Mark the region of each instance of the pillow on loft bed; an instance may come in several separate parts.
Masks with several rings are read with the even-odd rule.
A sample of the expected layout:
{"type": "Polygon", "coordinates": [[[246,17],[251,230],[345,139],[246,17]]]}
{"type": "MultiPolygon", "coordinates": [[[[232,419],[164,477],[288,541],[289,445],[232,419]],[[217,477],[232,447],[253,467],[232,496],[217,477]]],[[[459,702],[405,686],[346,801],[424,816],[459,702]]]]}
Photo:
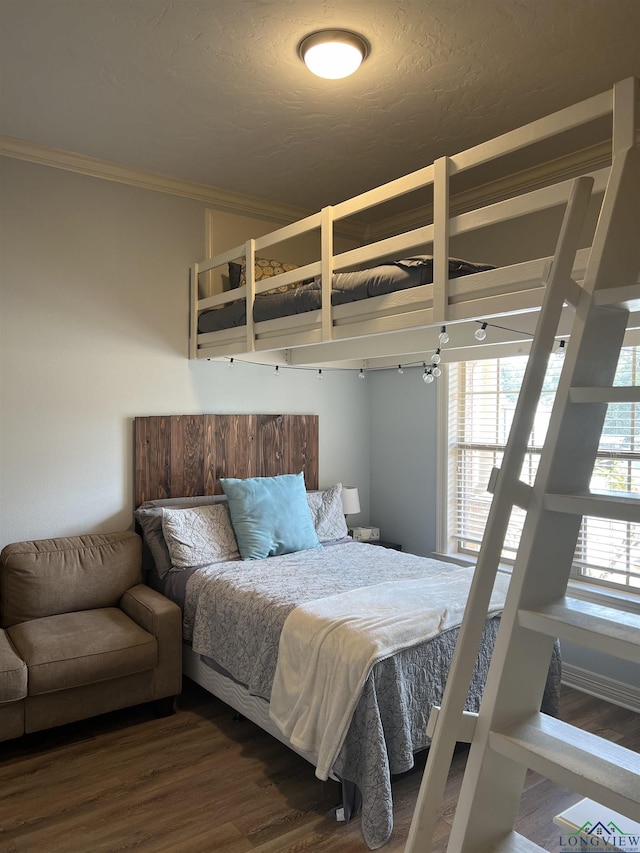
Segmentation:
{"type": "MultiPolygon", "coordinates": [[[[255,258],[255,281],[257,282],[298,268],[298,264],[286,263],[275,259],[255,258]]],[[[246,285],[246,259],[243,259],[241,263],[231,262],[228,265],[230,288],[235,289],[246,285]]],[[[297,282],[287,285],[283,285],[275,288],[267,293],[285,292],[298,286],[297,282]]]]}
{"type": "Polygon", "coordinates": [[[185,509],[162,508],[162,530],[171,560],[172,566],[179,570],[239,559],[239,551],[230,518],[228,504],[221,502],[185,509]]]}
{"type": "MultiPolygon", "coordinates": [[[[448,274],[449,278],[453,278],[494,269],[493,265],[481,263],[476,263],[456,258],[449,258],[448,267],[448,274]]],[[[398,266],[406,268],[419,267],[429,267],[432,271],[433,265],[433,256],[429,255],[419,255],[412,257],[390,262],[398,266]]]]}
{"type": "Polygon", "coordinates": [[[314,525],[307,500],[303,474],[290,474],[271,477],[259,477],[243,479],[221,478],[220,482],[229,502],[229,510],[242,560],[252,560],[321,547],[314,525]]]}

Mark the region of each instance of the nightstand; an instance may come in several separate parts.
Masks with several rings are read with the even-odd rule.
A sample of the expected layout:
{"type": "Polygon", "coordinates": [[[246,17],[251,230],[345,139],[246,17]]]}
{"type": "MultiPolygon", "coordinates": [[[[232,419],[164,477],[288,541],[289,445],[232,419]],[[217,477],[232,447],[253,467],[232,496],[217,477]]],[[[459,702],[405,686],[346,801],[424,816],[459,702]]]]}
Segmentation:
{"type": "Polygon", "coordinates": [[[375,545],[394,550],[402,551],[402,547],[400,544],[388,541],[382,540],[370,540],[367,544],[375,545]]]}

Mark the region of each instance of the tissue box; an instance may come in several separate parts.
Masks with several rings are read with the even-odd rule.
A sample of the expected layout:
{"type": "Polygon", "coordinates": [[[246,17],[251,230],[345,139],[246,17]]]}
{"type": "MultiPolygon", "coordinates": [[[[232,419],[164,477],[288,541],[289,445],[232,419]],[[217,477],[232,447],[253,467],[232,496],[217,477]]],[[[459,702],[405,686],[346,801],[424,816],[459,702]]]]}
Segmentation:
{"type": "Polygon", "coordinates": [[[370,526],[365,526],[363,527],[354,527],[352,532],[354,540],[363,542],[372,541],[380,540],[380,533],[379,528],[370,526]]]}

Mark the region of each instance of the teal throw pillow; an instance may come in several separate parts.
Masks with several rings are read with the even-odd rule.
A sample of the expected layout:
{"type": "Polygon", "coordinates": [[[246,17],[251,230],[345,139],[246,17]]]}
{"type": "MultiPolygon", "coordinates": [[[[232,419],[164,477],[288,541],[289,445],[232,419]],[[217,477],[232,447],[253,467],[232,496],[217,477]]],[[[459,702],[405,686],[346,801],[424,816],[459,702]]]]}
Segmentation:
{"type": "Polygon", "coordinates": [[[258,559],[320,547],[307,500],[303,474],[281,475],[273,477],[260,477],[244,479],[222,478],[220,482],[228,500],[231,521],[235,532],[240,554],[243,560],[258,559]]]}

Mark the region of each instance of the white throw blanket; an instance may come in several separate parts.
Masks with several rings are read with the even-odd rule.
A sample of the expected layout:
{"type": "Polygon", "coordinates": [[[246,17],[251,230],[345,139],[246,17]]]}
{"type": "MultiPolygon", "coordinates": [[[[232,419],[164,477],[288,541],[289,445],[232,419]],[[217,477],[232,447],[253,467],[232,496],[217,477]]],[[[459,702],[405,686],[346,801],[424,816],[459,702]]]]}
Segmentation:
{"type": "MultiPolygon", "coordinates": [[[[270,716],[293,745],[316,757],[316,776],[326,780],[345,737],[364,684],[374,664],[402,649],[424,642],[445,631],[461,624],[474,569],[462,568],[456,572],[447,571],[424,578],[386,582],[313,601],[295,608],[286,619],[280,639],[276,673],[270,700],[270,716]]],[[[503,609],[509,578],[498,574],[488,613],[494,615],[503,609]]]]}

